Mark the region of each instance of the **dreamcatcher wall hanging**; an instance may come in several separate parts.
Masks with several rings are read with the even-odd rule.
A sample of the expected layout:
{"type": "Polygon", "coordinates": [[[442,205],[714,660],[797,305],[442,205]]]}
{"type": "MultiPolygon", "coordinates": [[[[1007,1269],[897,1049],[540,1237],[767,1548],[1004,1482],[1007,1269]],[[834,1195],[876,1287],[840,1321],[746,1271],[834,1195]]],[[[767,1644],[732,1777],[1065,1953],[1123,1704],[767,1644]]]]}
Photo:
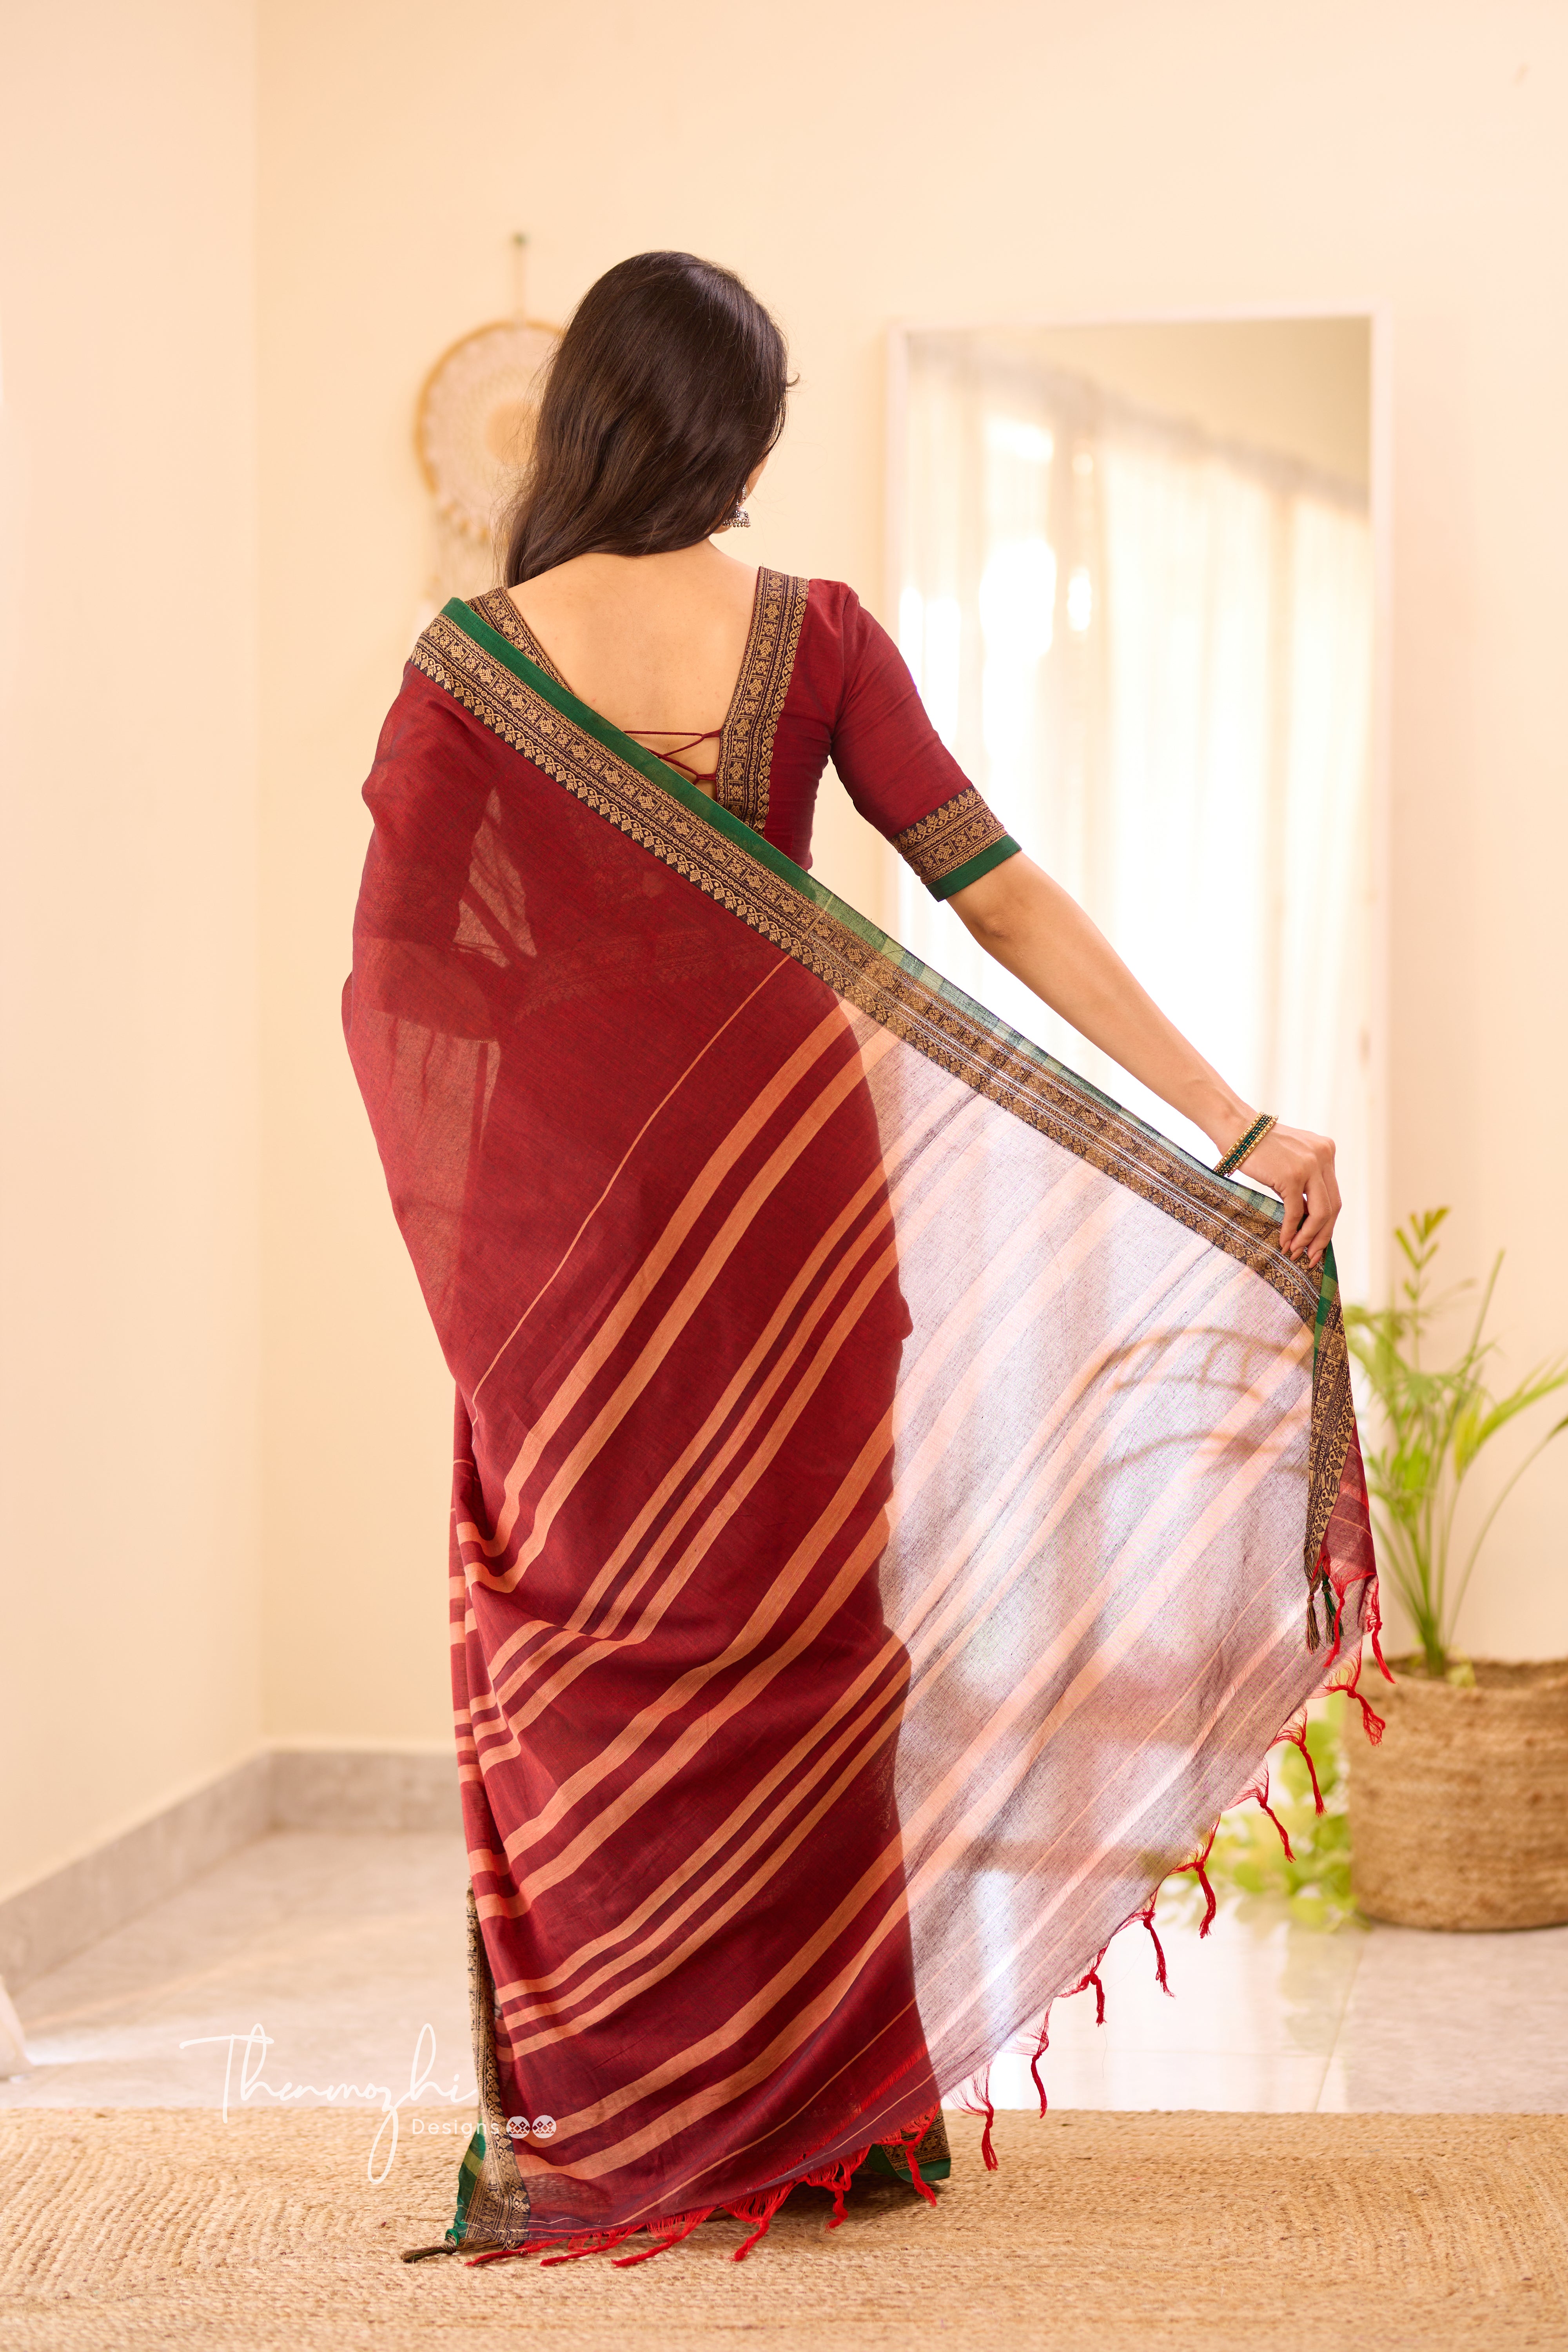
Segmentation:
{"type": "Polygon", "coordinates": [[[416,407],[416,444],[433,507],[433,549],[427,595],[432,610],[454,595],[471,596],[495,584],[499,573],[495,531],[531,450],[543,368],[559,342],[560,330],[526,318],[524,295],[525,236],[513,238],[513,316],[470,331],[445,352],[426,378],[416,407]]]}

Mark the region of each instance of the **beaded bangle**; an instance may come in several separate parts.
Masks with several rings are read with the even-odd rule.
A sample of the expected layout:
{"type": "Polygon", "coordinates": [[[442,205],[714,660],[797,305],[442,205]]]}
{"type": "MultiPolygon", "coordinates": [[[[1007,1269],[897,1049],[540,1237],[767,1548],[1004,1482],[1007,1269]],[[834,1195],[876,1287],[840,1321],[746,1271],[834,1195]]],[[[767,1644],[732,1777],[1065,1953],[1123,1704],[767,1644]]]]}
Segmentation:
{"type": "Polygon", "coordinates": [[[1216,1166],[1215,1172],[1227,1177],[1244,1161],[1278,1123],[1278,1114],[1259,1114],[1216,1166]]]}

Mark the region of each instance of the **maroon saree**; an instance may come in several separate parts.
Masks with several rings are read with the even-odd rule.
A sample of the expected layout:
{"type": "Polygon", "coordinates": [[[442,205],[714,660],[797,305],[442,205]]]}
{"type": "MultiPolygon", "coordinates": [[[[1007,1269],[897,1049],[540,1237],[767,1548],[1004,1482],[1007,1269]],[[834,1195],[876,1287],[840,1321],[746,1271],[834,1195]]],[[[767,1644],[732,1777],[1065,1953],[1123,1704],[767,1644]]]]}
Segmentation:
{"type": "Polygon", "coordinates": [[[475,1912],[475,2021],[481,2110],[451,2238],[468,2249],[608,2245],[642,2228],[665,2243],[717,2208],[764,2221],[794,2181],[840,2183],[875,2144],[913,2147],[941,2099],[1026,2035],[1261,1774],[1266,1749],[1375,1614],[1365,1503],[1335,1289],[1279,1252],[1277,1207],[1203,1168],[908,957],[753,830],[599,718],[472,608],[453,603],[420,638],[366,788],[374,823],[344,1020],[393,1201],[457,1386],[451,1596],[454,1693],[475,1912]]]}

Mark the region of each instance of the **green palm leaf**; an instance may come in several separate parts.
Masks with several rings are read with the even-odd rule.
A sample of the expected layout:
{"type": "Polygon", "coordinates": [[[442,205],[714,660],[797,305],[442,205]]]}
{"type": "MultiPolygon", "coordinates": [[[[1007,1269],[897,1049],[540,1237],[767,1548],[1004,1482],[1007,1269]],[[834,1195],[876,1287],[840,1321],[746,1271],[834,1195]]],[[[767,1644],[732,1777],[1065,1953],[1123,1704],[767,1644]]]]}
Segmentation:
{"type": "Polygon", "coordinates": [[[1447,1667],[1454,1626],[1482,1541],[1522,1471],[1568,1426],[1567,1415],[1542,1436],[1512,1472],[1484,1518],[1456,1588],[1448,1591],[1448,1566],[1461,1489],[1479,1454],[1504,1427],[1568,1383],[1568,1355],[1538,1365],[1506,1396],[1493,1395],[1486,1379],[1496,1345],[1484,1332],[1502,1261],[1500,1252],[1481,1289],[1470,1335],[1456,1360],[1434,1369],[1420,1360],[1432,1326],[1474,1285],[1466,1282],[1434,1297],[1430,1291],[1431,1269],[1447,1208],[1414,1213],[1394,1235],[1409,1273],[1401,1286],[1401,1302],[1380,1308],[1345,1307],[1346,1337],[1353,1360],[1382,1424],[1384,1443],[1366,1451],[1365,1465],[1380,1543],[1396,1589],[1411,1618],[1429,1672],[1440,1675],[1447,1667]]]}

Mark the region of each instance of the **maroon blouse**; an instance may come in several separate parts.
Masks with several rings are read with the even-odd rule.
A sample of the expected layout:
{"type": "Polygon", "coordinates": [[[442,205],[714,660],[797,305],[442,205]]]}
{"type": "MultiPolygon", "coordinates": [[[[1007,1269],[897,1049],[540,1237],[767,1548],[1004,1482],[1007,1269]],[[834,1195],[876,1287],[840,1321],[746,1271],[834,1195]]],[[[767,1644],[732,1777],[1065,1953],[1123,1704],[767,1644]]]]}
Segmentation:
{"type": "MultiPolygon", "coordinates": [[[[859,813],[897,848],[934,897],[944,899],[1019,851],[941,740],[926,714],[908,668],[888,635],[844,583],[803,579],[763,569],[759,572],[750,634],[733,696],[721,734],[712,785],[715,799],[802,866],[808,867],[817,785],[830,758],[859,813]]],[[[566,685],[502,588],[473,601],[479,614],[560,684],[566,685]]]]}

